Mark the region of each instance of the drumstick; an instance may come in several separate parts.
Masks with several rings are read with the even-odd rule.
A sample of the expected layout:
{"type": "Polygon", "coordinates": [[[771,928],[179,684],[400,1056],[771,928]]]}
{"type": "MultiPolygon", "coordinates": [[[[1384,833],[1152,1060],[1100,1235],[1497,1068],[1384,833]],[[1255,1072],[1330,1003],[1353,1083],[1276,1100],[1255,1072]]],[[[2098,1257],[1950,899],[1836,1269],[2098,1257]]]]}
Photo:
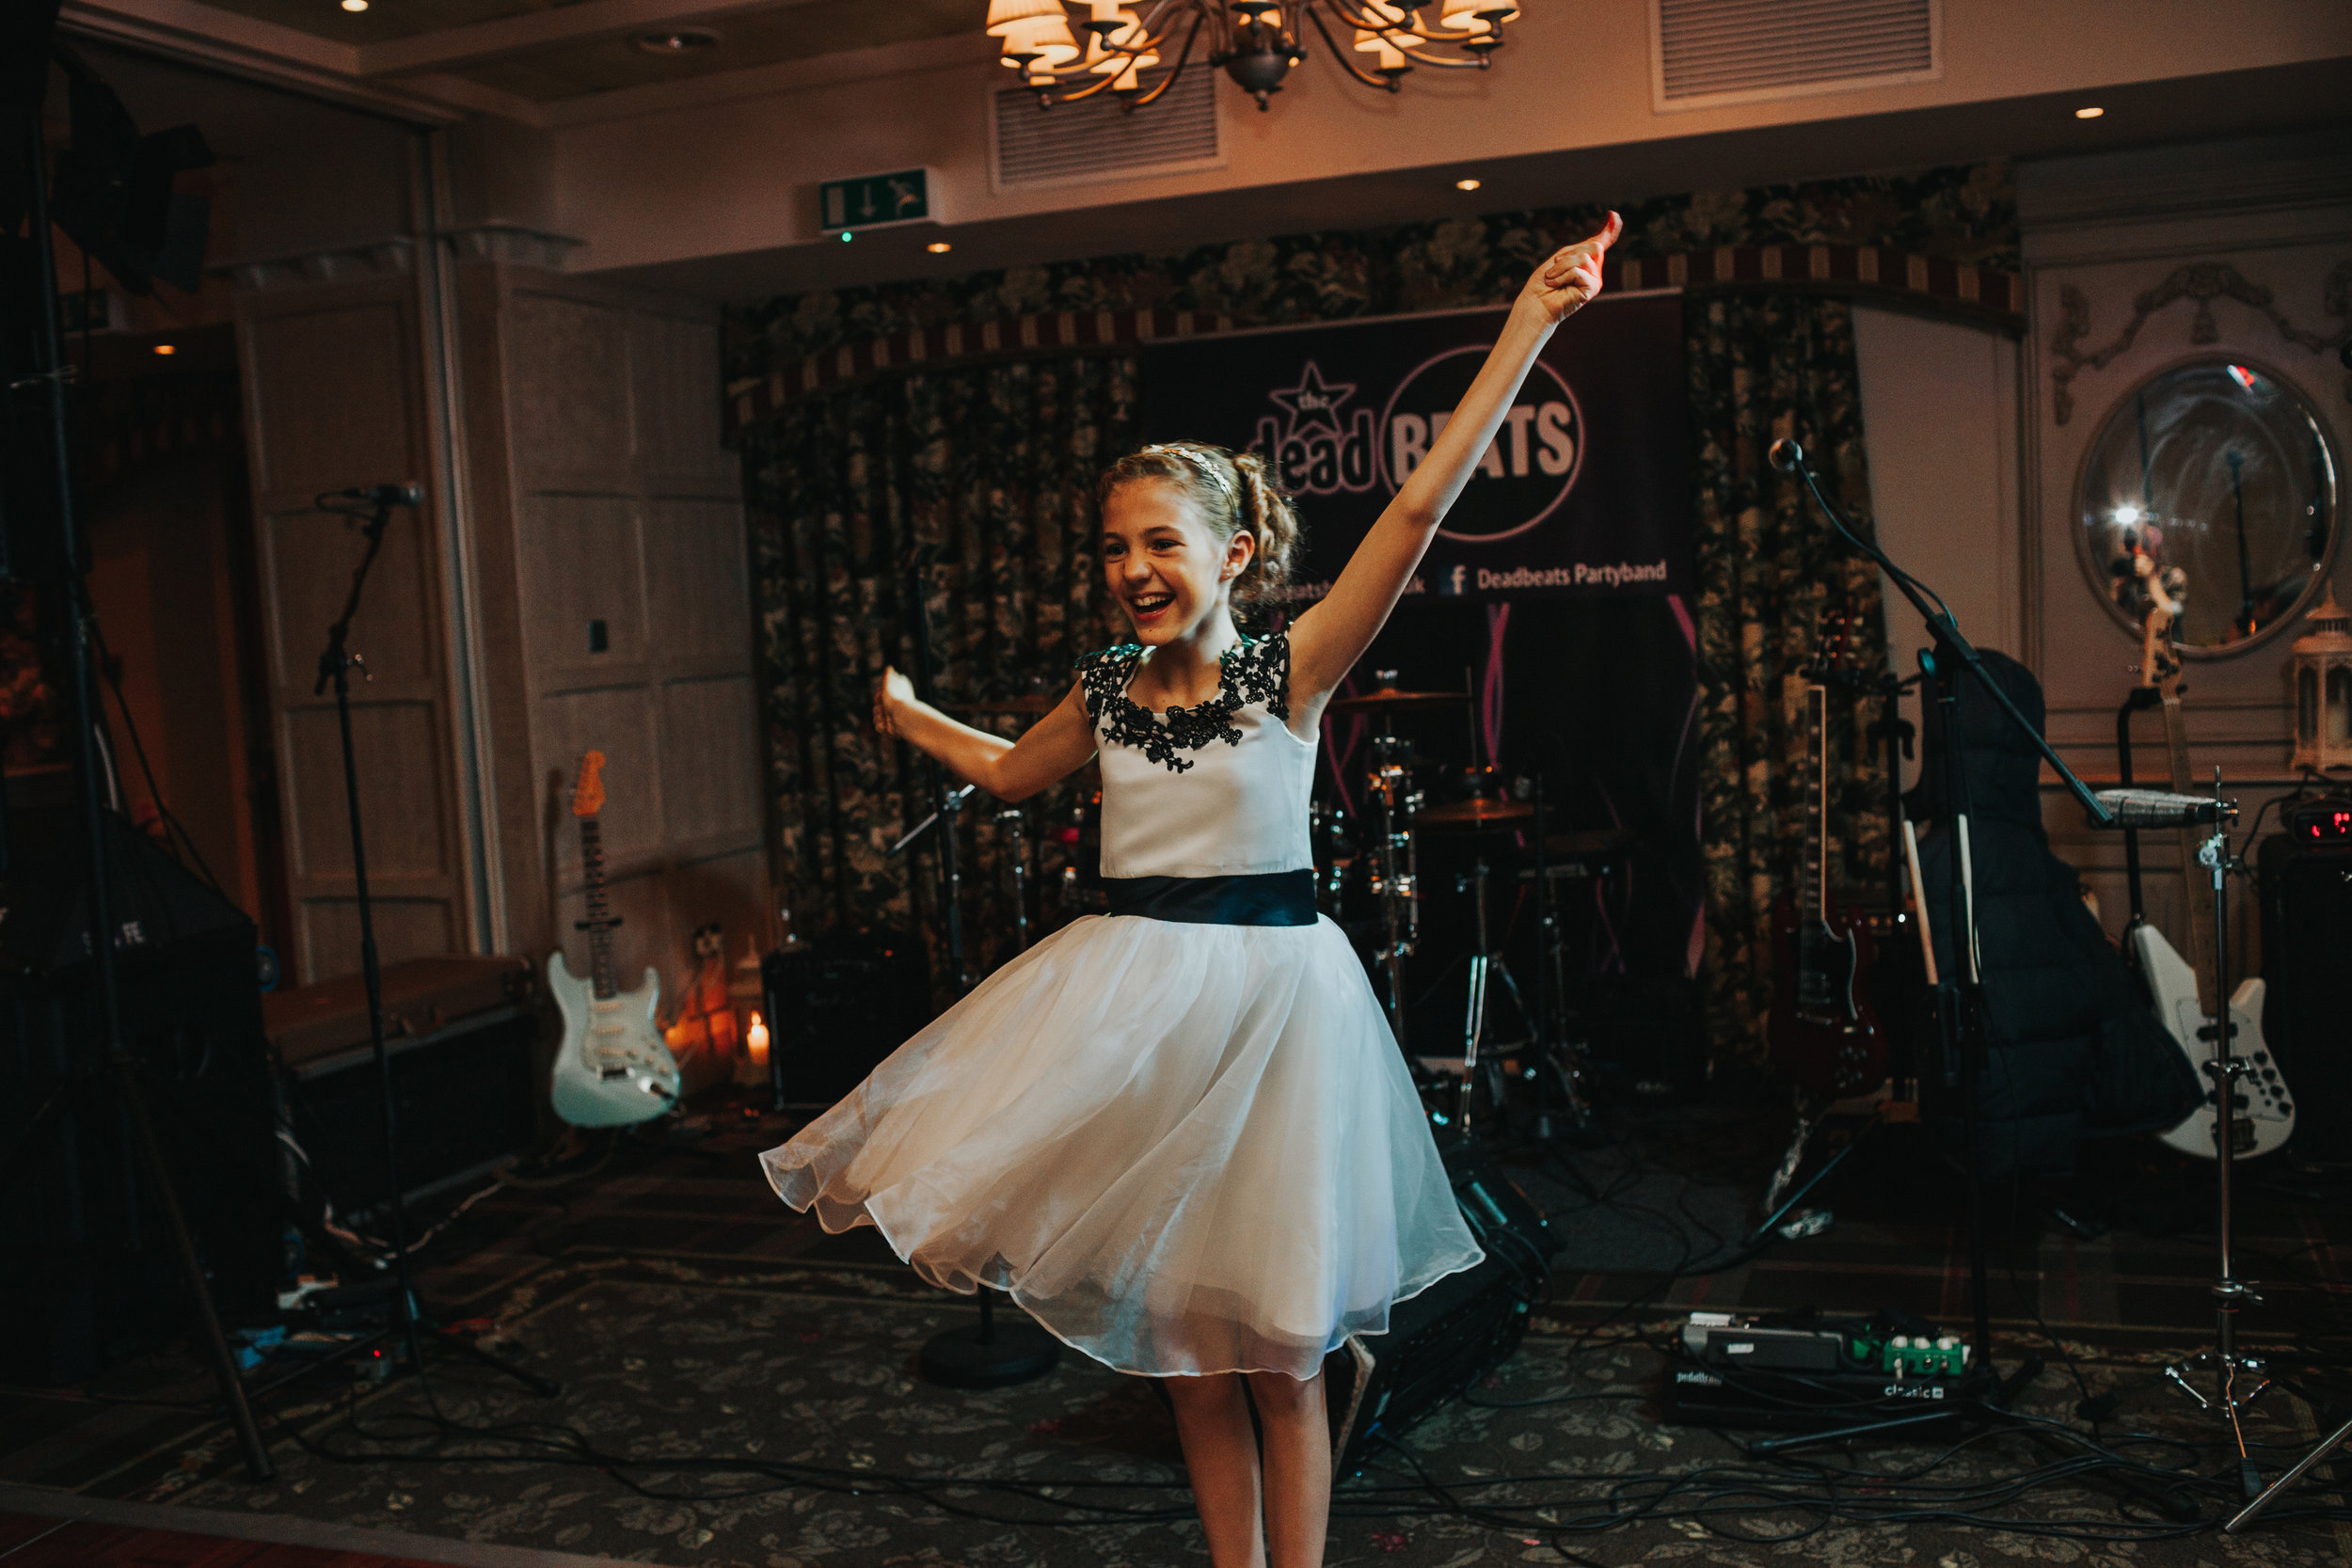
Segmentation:
{"type": "Polygon", "coordinates": [[[1966,925],[1970,947],[1968,972],[1970,977],[1979,976],[1981,961],[1974,903],[1971,843],[1967,816],[1960,816],[1955,818],[1958,831],[1959,860],[1963,897],[1963,911],[1966,925]]]}
{"type": "Polygon", "coordinates": [[[1914,825],[1907,817],[1901,823],[1905,854],[1910,881],[1911,901],[1914,909],[1918,938],[1921,946],[1927,983],[1931,987],[1938,984],[1938,974],[1924,895],[1924,888],[1914,825]]]}

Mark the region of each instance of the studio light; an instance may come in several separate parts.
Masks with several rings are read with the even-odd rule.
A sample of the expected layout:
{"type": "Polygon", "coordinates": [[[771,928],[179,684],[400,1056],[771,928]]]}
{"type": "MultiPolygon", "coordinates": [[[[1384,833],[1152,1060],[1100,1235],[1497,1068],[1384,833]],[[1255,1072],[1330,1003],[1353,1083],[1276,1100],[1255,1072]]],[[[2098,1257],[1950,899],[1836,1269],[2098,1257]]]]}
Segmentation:
{"type": "Polygon", "coordinates": [[[2100,106],[2086,106],[2074,110],[2075,119],[2088,120],[2102,117],[2106,111],[2100,106]]]}
{"type": "Polygon", "coordinates": [[[1393,93],[1417,64],[1447,69],[1483,69],[1504,41],[1502,27],[1521,15],[1514,0],[1149,0],[1132,7],[1116,0],[990,0],[985,31],[1000,40],[1002,65],[1020,72],[1043,107],[1112,91],[1132,110],[1164,95],[1197,55],[1225,71],[1264,108],[1306,54],[1305,30],[1311,29],[1335,61],[1359,83],[1393,93]],[[1140,76],[1172,55],[1174,66],[1148,88],[1140,76]]]}

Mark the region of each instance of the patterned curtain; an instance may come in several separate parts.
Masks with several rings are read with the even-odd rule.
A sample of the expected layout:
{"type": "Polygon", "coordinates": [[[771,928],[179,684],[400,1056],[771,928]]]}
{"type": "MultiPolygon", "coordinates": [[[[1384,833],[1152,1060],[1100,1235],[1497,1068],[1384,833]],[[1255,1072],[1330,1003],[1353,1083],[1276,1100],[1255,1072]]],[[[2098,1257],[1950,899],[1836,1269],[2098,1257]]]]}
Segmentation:
{"type": "MultiPolygon", "coordinates": [[[[759,614],[779,892],[805,931],[923,928],[932,934],[932,974],[945,976],[931,848],[891,860],[887,847],[931,809],[930,768],[915,752],[874,734],[871,697],[885,665],[914,671],[916,621],[905,566],[916,550],[935,676],[930,698],[946,705],[1068,689],[1076,656],[1116,640],[1096,563],[1093,485],[1102,467],[1135,439],[1136,363],[1131,356],[1001,363],[880,379],[798,403],[746,442],[756,602],[759,614]]],[[[961,836],[967,941],[976,974],[1009,958],[1012,925],[1007,889],[1009,829],[994,818],[1001,803],[974,794],[961,836]]],[[[1025,804],[1033,845],[1068,820],[1086,776],[1025,804]]],[[[1027,720],[988,721],[1009,736],[1027,720]]],[[[1049,843],[1049,874],[1068,853],[1049,843]]]]}
{"type": "MultiPolygon", "coordinates": [[[[1717,1057],[1761,1059],[1761,1025],[1772,987],[1770,910],[1804,852],[1805,673],[1824,609],[1851,616],[1849,669],[1874,683],[1887,668],[1877,567],[1837,540],[1800,481],[1772,468],[1765,455],[1773,440],[1789,436],[1802,441],[1829,498],[1867,538],[1871,526],[1851,312],[1845,301],[1799,294],[1692,295],[1686,307],[1690,395],[1694,430],[1703,852],[1708,898],[1706,998],[1717,1057]]],[[[1828,852],[1831,884],[1882,875],[1888,842],[1883,755],[1863,737],[1876,703],[1834,693],[1828,707],[1828,852]]]]}

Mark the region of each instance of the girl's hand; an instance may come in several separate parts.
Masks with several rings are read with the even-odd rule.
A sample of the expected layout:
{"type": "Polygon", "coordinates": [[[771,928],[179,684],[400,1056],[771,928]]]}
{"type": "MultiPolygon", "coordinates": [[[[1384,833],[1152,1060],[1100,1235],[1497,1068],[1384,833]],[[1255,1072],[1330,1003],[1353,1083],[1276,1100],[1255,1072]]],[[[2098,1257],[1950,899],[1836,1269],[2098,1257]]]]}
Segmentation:
{"type": "Polygon", "coordinates": [[[916,699],[910,680],[893,668],[886,667],[875,697],[873,711],[874,727],[881,735],[896,737],[900,735],[899,722],[901,715],[916,705],[916,699]]]}
{"type": "Polygon", "coordinates": [[[1532,277],[1520,294],[1520,301],[1539,310],[1548,325],[1556,325],[1601,293],[1601,258],[1622,231],[1622,219],[1612,210],[1599,231],[1582,241],[1555,252],[1532,277]]]}

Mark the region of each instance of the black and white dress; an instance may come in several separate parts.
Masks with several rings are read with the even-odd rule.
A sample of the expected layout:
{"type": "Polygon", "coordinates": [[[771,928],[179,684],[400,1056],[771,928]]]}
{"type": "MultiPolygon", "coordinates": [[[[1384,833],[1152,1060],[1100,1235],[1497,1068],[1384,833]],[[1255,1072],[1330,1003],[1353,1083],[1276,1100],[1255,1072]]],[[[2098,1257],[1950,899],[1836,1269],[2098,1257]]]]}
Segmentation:
{"type": "Polygon", "coordinates": [[[778,1196],[834,1231],[870,1223],[927,1281],[959,1291],[999,1287],[1063,1341],[1118,1370],[1158,1376],[1263,1370],[1311,1377],[1343,1338],[1385,1331],[1391,1306],[1483,1258],[1457,1210],[1406,1067],[1359,961],[1338,928],[1313,910],[1308,809],[1317,743],[1287,726],[1288,642],[1279,634],[1227,655],[1218,697],[1154,716],[1125,695],[1146,650],[1123,645],[1083,660],[1080,681],[1101,750],[1103,871],[1115,912],[1077,919],[1007,964],[882,1064],[857,1090],[761,1160],[778,1196]]]}

